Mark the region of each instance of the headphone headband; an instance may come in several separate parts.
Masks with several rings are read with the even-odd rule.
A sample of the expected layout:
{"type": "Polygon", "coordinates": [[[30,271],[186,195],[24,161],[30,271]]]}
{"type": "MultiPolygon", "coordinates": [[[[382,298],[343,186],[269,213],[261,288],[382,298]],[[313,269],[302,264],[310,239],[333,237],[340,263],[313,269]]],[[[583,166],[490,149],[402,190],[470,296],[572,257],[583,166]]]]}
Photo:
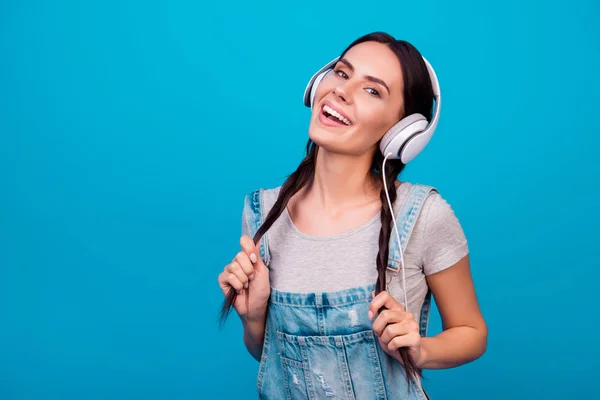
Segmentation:
{"type": "MultiPolygon", "coordinates": [[[[439,120],[441,105],[441,92],[437,76],[433,68],[429,62],[425,57],[422,57],[427,67],[432,86],[432,90],[434,95],[435,104],[433,114],[431,120],[428,125],[428,129],[435,130],[437,126],[439,120]]],[[[433,135],[433,132],[430,133],[433,135]]]]}

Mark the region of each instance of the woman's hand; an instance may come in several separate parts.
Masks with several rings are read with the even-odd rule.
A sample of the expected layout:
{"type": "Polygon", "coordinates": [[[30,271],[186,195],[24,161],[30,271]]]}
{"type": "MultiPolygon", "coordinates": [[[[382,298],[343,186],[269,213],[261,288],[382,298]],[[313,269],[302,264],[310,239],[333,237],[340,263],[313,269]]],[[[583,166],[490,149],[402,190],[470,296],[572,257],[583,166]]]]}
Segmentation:
{"type": "Polygon", "coordinates": [[[218,277],[218,281],[224,295],[227,296],[230,290],[236,290],[238,294],[234,302],[233,306],[240,317],[246,322],[252,322],[264,319],[270,292],[269,270],[260,258],[260,253],[257,247],[249,236],[245,235],[240,238],[241,250],[235,257],[230,264],[225,267],[223,271],[218,277]]]}
{"type": "Polygon", "coordinates": [[[386,291],[383,291],[373,299],[370,305],[369,314],[369,319],[372,320],[374,316],[377,316],[372,325],[374,331],[378,337],[379,342],[383,350],[402,364],[402,361],[398,349],[402,347],[409,347],[409,354],[419,367],[422,361],[421,337],[419,331],[419,326],[412,313],[406,312],[403,306],[399,303],[386,291]],[[383,307],[387,308],[377,315],[378,311],[383,307]]]}

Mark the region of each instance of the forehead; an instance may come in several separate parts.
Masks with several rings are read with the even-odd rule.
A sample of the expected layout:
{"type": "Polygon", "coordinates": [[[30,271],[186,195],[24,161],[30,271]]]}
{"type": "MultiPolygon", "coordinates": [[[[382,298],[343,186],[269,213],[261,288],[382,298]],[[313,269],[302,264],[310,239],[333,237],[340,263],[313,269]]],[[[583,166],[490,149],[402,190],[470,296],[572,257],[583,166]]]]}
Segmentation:
{"type": "Polygon", "coordinates": [[[349,49],[344,56],[354,67],[356,74],[363,75],[369,75],[384,80],[391,89],[395,88],[400,89],[403,81],[400,61],[393,51],[385,44],[374,42],[363,42],[349,49]]]}

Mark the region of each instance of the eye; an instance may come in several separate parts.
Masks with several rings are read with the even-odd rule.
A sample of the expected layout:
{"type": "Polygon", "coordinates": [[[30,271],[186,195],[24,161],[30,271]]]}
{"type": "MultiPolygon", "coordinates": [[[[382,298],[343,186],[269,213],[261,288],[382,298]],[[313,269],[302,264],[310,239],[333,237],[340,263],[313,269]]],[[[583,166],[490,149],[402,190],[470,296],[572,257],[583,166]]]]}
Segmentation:
{"type": "Polygon", "coordinates": [[[377,97],[381,97],[380,92],[375,89],[371,88],[367,88],[367,91],[371,94],[377,97]]]}
{"type": "Polygon", "coordinates": [[[340,76],[345,79],[348,79],[348,75],[346,73],[339,69],[338,69],[336,70],[335,71],[336,75],[340,76]]]}

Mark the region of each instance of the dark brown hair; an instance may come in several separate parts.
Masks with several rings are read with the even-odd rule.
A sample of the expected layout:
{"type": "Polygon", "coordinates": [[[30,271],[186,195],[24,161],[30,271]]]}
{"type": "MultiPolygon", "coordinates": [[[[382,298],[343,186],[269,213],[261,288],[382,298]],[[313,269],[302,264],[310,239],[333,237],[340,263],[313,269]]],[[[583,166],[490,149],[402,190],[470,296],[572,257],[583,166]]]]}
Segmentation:
{"type": "MultiPolygon", "coordinates": [[[[374,32],[361,37],[350,44],[341,55],[343,57],[348,50],[360,43],[372,41],[386,44],[398,57],[402,69],[404,88],[404,116],[419,112],[430,121],[433,105],[433,93],[431,81],[424,61],[421,55],[415,47],[406,41],[397,40],[388,34],[381,32],[374,32]]],[[[306,148],[306,155],[296,170],[286,179],[281,188],[278,198],[255,235],[253,242],[257,243],[284,211],[291,197],[312,180],[314,176],[316,156],[319,146],[309,139],[306,148]]],[[[379,236],[379,250],[376,260],[378,275],[375,292],[377,294],[386,289],[386,271],[388,263],[389,243],[392,231],[392,211],[389,207],[383,185],[381,185],[380,197],[381,203],[381,228],[379,236]]],[[[394,204],[397,194],[395,183],[398,176],[404,167],[400,160],[386,160],[385,172],[381,170],[384,157],[378,148],[373,159],[370,172],[372,178],[376,181],[381,181],[381,173],[386,174],[387,190],[392,204],[394,204]]],[[[417,368],[416,363],[410,356],[407,348],[400,348],[400,354],[403,361],[409,383],[411,378],[417,375],[421,376],[421,371],[417,368]]],[[[237,295],[235,290],[230,290],[221,310],[221,322],[226,319],[237,295]]]]}

